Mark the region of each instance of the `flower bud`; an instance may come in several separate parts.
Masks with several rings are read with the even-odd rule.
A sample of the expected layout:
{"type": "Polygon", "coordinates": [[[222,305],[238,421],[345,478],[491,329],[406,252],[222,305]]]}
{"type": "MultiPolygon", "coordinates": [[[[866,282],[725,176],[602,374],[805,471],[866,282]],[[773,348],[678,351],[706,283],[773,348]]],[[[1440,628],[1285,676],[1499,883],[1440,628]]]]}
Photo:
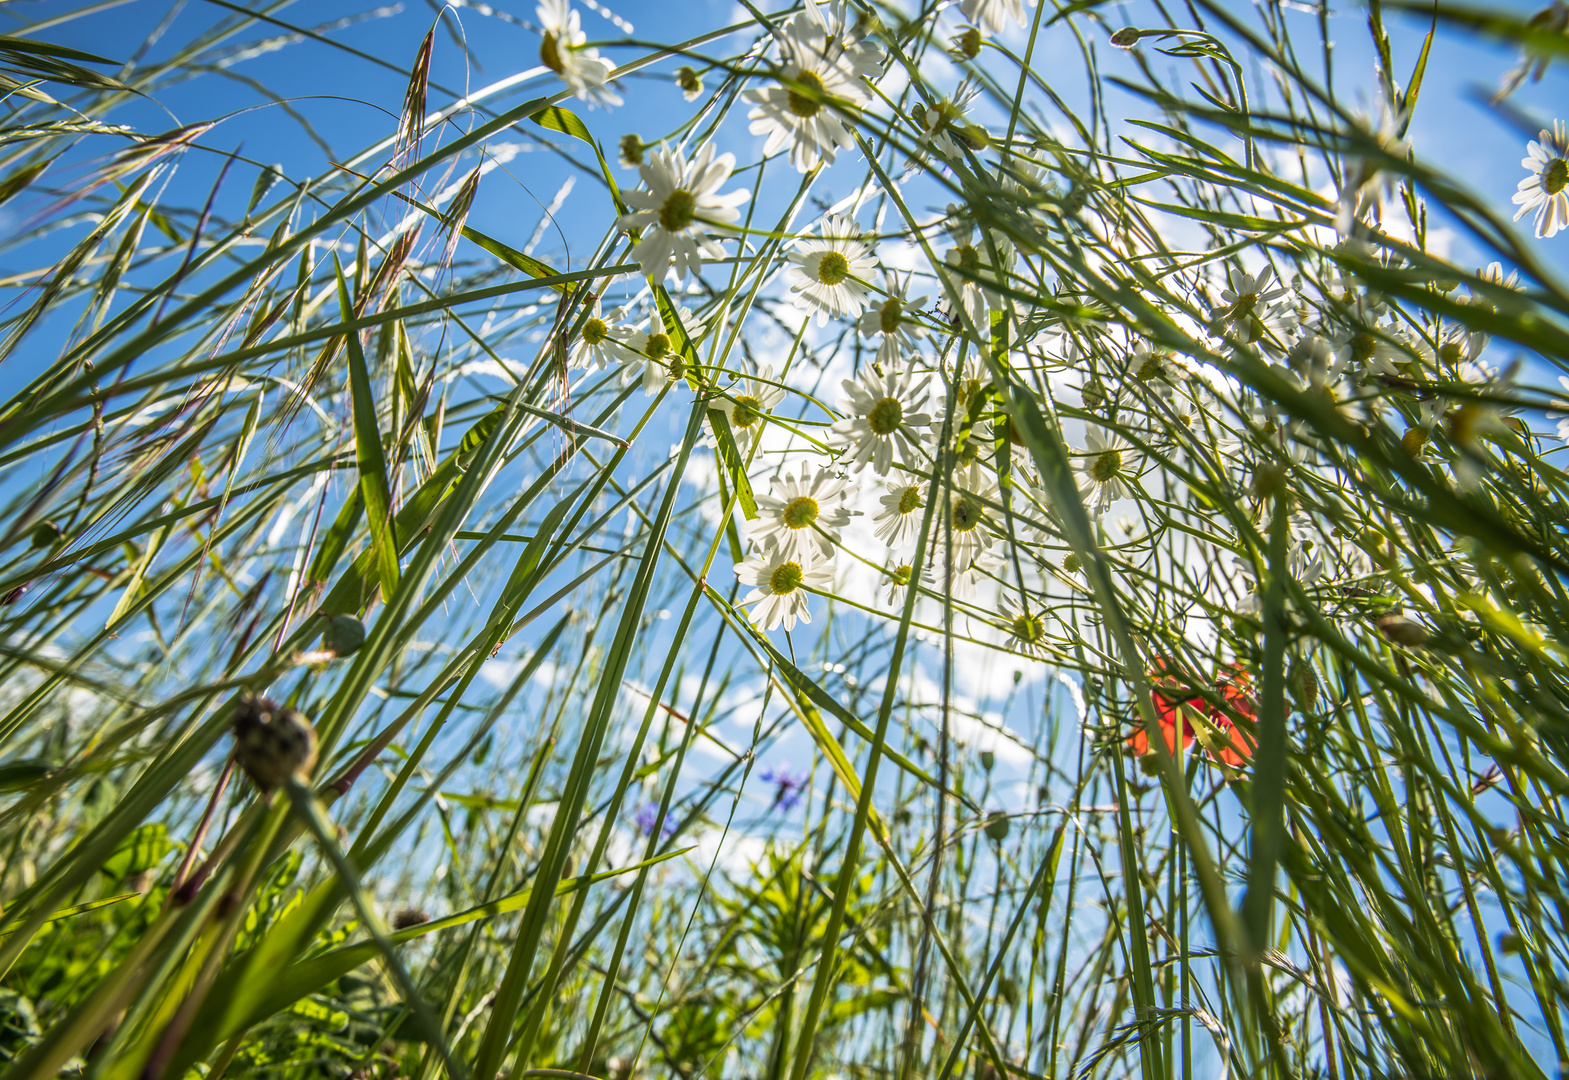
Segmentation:
{"type": "Polygon", "coordinates": [[[55,547],[60,543],[63,537],[63,532],[59,526],[51,521],[44,521],[35,527],[31,534],[31,544],[34,549],[46,549],[55,547]]]}
{"type": "Polygon", "coordinates": [[[619,145],[621,163],[630,168],[640,166],[644,160],[645,145],[638,134],[630,133],[622,136],[619,145]]]}
{"type": "Polygon", "coordinates": [[[1131,49],[1143,37],[1141,29],[1129,26],[1119,30],[1113,33],[1110,38],[1110,43],[1118,48],[1131,49]]]}
{"type": "Polygon", "coordinates": [[[325,616],[327,625],[322,635],[322,647],[337,657],[350,656],[361,647],[366,635],[364,624],[356,617],[349,615],[325,616]]]}
{"type": "Polygon", "coordinates": [[[993,841],[1000,843],[1009,835],[1010,827],[1010,820],[1004,811],[994,811],[987,815],[983,829],[987,837],[993,841]]]}
{"type": "Polygon", "coordinates": [[[694,100],[703,92],[703,81],[696,71],[690,66],[684,65],[677,69],[676,79],[678,85],[682,90],[686,101],[694,100]]]}
{"type": "Polygon", "coordinates": [[[269,791],[286,783],[292,778],[307,779],[317,760],[317,736],[309,720],[297,711],[281,707],[269,698],[248,694],[237,703],[233,720],[236,761],[260,789],[269,791]]]}
{"type": "Polygon", "coordinates": [[[1396,644],[1415,647],[1425,644],[1431,638],[1428,632],[1420,623],[1398,614],[1389,614],[1377,619],[1376,626],[1380,633],[1388,640],[1396,644]]]}
{"type": "Polygon", "coordinates": [[[956,56],[964,59],[973,60],[978,56],[982,42],[982,36],[980,30],[974,27],[969,27],[951,40],[952,51],[956,56]]]}

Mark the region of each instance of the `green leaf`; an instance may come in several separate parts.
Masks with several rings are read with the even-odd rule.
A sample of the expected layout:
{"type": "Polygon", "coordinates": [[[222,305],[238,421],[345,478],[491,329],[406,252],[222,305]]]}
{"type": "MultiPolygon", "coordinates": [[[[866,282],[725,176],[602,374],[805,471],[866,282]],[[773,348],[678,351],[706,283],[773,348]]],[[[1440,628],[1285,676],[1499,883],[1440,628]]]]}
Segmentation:
{"type": "Polygon", "coordinates": [[[149,823],[136,828],[126,836],[101,867],[101,872],[111,878],[118,880],[153,868],[178,846],[168,838],[167,826],[162,823],[149,823]]]}
{"type": "MultiPolygon", "coordinates": [[[[206,1032],[208,1044],[214,1045],[293,1005],[305,996],[324,990],[330,983],[380,955],[375,941],[366,941],[344,946],[270,973],[269,978],[235,982],[232,997],[211,996],[204,1005],[196,1023],[206,1032]],[[205,1026],[217,1023],[216,1029],[205,1026]]],[[[387,935],[391,943],[402,944],[436,932],[518,910],[526,905],[533,890],[525,888],[495,901],[387,935]]],[[[635,864],[589,876],[560,880],[554,894],[559,897],[573,893],[578,889],[675,858],[692,849],[684,847],[635,864]]]]}
{"type": "MultiPolygon", "coordinates": [[[[366,362],[357,332],[351,331],[345,335],[348,356],[353,422],[360,475],[360,487],[369,523],[383,598],[392,596],[399,577],[398,552],[391,510],[391,500],[387,469],[366,362]]],[[[355,317],[342,269],[334,256],[338,298],[342,317],[347,323],[355,317]]]]}

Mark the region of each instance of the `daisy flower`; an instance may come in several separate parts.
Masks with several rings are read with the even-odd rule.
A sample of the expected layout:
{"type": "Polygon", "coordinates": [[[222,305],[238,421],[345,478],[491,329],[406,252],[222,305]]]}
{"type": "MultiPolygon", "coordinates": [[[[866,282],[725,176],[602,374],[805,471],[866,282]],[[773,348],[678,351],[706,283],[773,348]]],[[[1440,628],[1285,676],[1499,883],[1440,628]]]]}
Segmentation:
{"type": "Polygon", "coordinates": [[[615,65],[609,60],[599,57],[596,49],[585,47],[586,36],[580,27],[579,13],[571,8],[569,0],[542,0],[536,10],[543,34],[540,49],[541,62],[562,77],[575,96],[592,106],[610,107],[620,105],[623,100],[606,84],[615,65]]]}
{"type": "Polygon", "coordinates": [[[1399,345],[1401,339],[1396,325],[1392,323],[1381,325],[1372,322],[1361,325],[1328,329],[1323,335],[1334,351],[1340,366],[1356,371],[1363,380],[1398,374],[1401,365],[1409,361],[1409,357],[1399,345]]]}
{"type": "MultiPolygon", "coordinates": [[[[992,536],[987,524],[989,504],[999,500],[999,489],[993,478],[976,464],[953,473],[953,485],[948,493],[948,501],[953,562],[957,571],[968,569],[982,552],[991,546],[992,536]]],[[[943,541],[939,537],[938,546],[943,547],[943,541]]]]}
{"type": "Polygon", "coordinates": [[[1186,370],[1179,360],[1171,352],[1145,348],[1137,351],[1130,357],[1127,368],[1129,375],[1141,382],[1148,382],[1152,380],[1175,381],[1185,374],[1186,370]]]}
{"type": "Polygon", "coordinates": [[[1255,343],[1265,336],[1269,328],[1265,322],[1276,316],[1273,306],[1275,301],[1286,295],[1288,290],[1283,284],[1269,287],[1274,275],[1273,267],[1266,263],[1257,276],[1236,270],[1231,271],[1229,289],[1223,289],[1221,293],[1224,304],[1213,311],[1214,321],[1213,328],[1216,335],[1223,335],[1228,325],[1244,343],[1255,343]]]}
{"type": "Polygon", "coordinates": [[[853,220],[840,214],[824,217],[818,236],[803,236],[796,241],[788,273],[792,281],[791,290],[799,306],[816,311],[818,326],[826,325],[829,316],[859,316],[871,291],[864,281],[876,267],[871,247],[860,239],[860,230],[853,220]]]}
{"type": "MultiPolygon", "coordinates": [[[[915,575],[915,568],[908,562],[891,560],[884,570],[884,577],[882,583],[882,600],[885,606],[898,607],[902,605],[906,591],[915,575]]],[[[922,574],[929,586],[930,570],[922,574]]]]}
{"type": "Polygon", "coordinates": [[[802,463],[798,476],[787,473],[772,480],[770,494],[756,496],[759,516],[754,525],[757,543],[781,552],[786,559],[826,560],[832,557],[839,529],[847,525],[851,517],[860,513],[847,508],[856,491],[845,480],[809,463],[802,463]]]}
{"type": "Polygon", "coordinates": [[[1038,659],[1044,657],[1048,650],[1046,638],[1049,620],[1043,611],[1030,609],[1027,599],[1017,605],[1005,594],[1002,598],[1001,609],[1002,621],[1001,628],[1008,633],[1008,644],[1016,651],[1038,659]]]}
{"type": "Polygon", "coordinates": [[[923,485],[919,481],[908,483],[889,483],[887,492],[879,497],[882,508],[873,516],[874,530],[877,538],[892,548],[905,547],[915,539],[920,519],[919,511],[925,507],[923,485]]]}
{"type": "MultiPolygon", "coordinates": [[[[656,393],[666,382],[678,381],[686,377],[686,359],[676,348],[657,308],[650,308],[648,329],[631,331],[624,335],[623,356],[623,381],[628,382],[641,375],[642,390],[650,394],[656,393]]],[[[704,323],[683,306],[678,313],[681,325],[694,347],[704,330],[704,323]]]]}
{"type": "Polygon", "coordinates": [[[632,359],[633,355],[619,340],[626,333],[615,324],[616,311],[608,320],[602,315],[597,302],[593,313],[584,323],[574,344],[569,359],[570,367],[597,370],[606,368],[612,361],[622,363],[632,359]]]}
{"type": "Polygon", "coordinates": [[[925,439],[920,429],[930,426],[931,415],[921,410],[926,401],[929,375],[912,386],[912,375],[905,373],[880,376],[869,374],[859,382],[848,378],[841,383],[847,397],[839,402],[840,410],[851,415],[833,424],[830,434],[831,444],[850,452],[845,460],[858,472],[870,463],[878,476],[886,476],[891,466],[895,449],[906,464],[914,466],[920,462],[919,450],[925,439]]]}
{"type": "Polygon", "coordinates": [[[1093,424],[1086,427],[1086,450],[1079,466],[1082,474],[1078,486],[1087,510],[1097,518],[1102,517],[1115,500],[1131,497],[1133,493],[1125,479],[1130,475],[1127,459],[1129,447],[1120,437],[1093,424]]]}
{"type": "Polygon", "coordinates": [[[888,296],[871,304],[861,316],[859,330],[862,336],[883,335],[876,361],[885,368],[892,368],[899,363],[901,348],[913,352],[918,346],[918,340],[923,334],[923,327],[906,313],[911,310],[920,310],[928,300],[924,295],[912,301],[906,298],[904,289],[890,282],[888,296]]]}
{"type": "Polygon", "coordinates": [[[1535,234],[1538,238],[1549,238],[1569,225],[1569,175],[1569,144],[1566,140],[1563,120],[1554,120],[1552,131],[1540,130],[1538,139],[1528,143],[1528,155],[1520,164],[1532,174],[1520,181],[1512,201],[1520,207],[1515,216],[1516,221],[1532,210],[1536,209],[1535,234]]]}
{"type": "Polygon", "coordinates": [[[710,407],[723,413],[726,417],[738,447],[743,454],[755,440],[760,438],[767,421],[766,416],[785,397],[786,389],[771,383],[775,371],[770,364],[762,369],[757,378],[747,378],[729,389],[729,397],[717,399],[710,407]]]}
{"type": "Polygon", "coordinates": [[[677,275],[682,281],[701,270],[703,256],[720,259],[724,251],[707,232],[739,221],[739,207],[750,195],[745,189],[720,195],[717,190],[734,169],[735,157],[727,153],[716,157],[714,143],[707,143],[689,163],[681,150],[654,149],[639,170],[648,189],[623,193],[624,202],[634,210],[618,219],[619,228],[645,230],[632,254],[651,281],[662,281],[673,257],[677,275]]]}
{"type": "Polygon", "coordinates": [[[792,164],[803,173],[825,162],[831,165],[838,149],[852,147],[855,139],[839,114],[838,107],[864,105],[870,100],[862,78],[876,71],[875,54],[845,39],[841,13],[824,14],[816,3],[808,2],[805,9],[787,21],[778,37],[781,53],[776,85],[745,90],[743,98],[756,106],[748,113],[751,134],[768,136],[763,152],[767,158],[789,146],[792,164]]]}
{"type": "Polygon", "coordinates": [[[982,579],[991,576],[1001,564],[1001,558],[987,548],[979,550],[972,561],[967,565],[957,561],[957,544],[950,581],[950,563],[946,553],[939,548],[931,562],[922,575],[924,585],[941,596],[945,579],[949,592],[954,599],[969,600],[975,597],[982,579]]]}
{"type": "Polygon", "coordinates": [[[831,562],[815,562],[810,555],[788,555],[782,548],[775,547],[755,552],[735,568],[738,580],[754,588],[740,603],[753,606],[751,615],[755,624],[765,630],[773,630],[782,625],[786,631],[793,630],[797,622],[810,622],[807,588],[826,589],[832,585],[833,567],[831,562]]]}
{"type": "Polygon", "coordinates": [[[1001,32],[1009,19],[1022,26],[1026,22],[1022,0],[962,0],[960,7],[965,19],[988,32],[995,34],[1001,32]]]}
{"type": "MultiPolygon", "coordinates": [[[[957,88],[952,98],[940,98],[930,106],[918,102],[910,112],[920,132],[918,143],[936,152],[940,158],[963,161],[963,143],[978,149],[983,148],[987,136],[984,128],[968,123],[966,117],[969,106],[979,89],[966,78],[957,88]],[[974,146],[980,141],[983,146],[974,146]]],[[[918,167],[926,162],[926,156],[918,149],[909,162],[909,168],[918,167]]]]}
{"type": "Polygon", "coordinates": [[[956,245],[945,255],[945,263],[956,271],[953,276],[960,293],[961,303],[973,323],[984,332],[989,325],[988,311],[1002,308],[1004,300],[995,288],[1006,276],[1014,254],[1011,245],[1003,234],[994,230],[989,232],[990,244],[984,235],[977,238],[974,224],[962,218],[955,218],[950,231],[956,245]],[[994,247],[998,258],[995,262],[992,257],[994,247]]]}

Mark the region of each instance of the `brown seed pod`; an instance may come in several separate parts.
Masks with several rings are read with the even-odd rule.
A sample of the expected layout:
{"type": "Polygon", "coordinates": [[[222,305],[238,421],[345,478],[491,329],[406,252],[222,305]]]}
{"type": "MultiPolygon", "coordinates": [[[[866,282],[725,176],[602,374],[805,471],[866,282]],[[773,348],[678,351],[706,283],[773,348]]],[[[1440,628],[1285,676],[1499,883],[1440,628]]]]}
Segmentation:
{"type": "Polygon", "coordinates": [[[236,761],[262,790],[271,791],[295,777],[308,778],[317,760],[317,736],[309,720],[297,711],[281,707],[269,698],[256,695],[245,695],[236,706],[233,722],[236,761]]]}
{"type": "Polygon", "coordinates": [[[391,922],[392,928],[396,931],[408,929],[429,922],[431,917],[421,909],[411,907],[400,909],[393,914],[391,922]]]}

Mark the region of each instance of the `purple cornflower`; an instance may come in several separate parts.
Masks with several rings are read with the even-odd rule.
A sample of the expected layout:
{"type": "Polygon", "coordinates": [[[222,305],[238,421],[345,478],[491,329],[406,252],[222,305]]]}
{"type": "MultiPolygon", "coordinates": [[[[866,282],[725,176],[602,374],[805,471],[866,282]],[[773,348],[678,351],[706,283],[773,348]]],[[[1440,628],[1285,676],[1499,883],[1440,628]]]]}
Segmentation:
{"type": "Polygon", "coordinates": [[[661,819],[659,804],[655,802],[650,802],[639,808],[634,817],[634,823],[644,835],[652,835],[657,824],[660,829],[661,838],[668,839],[675,831],[676,826],[674,821],[668,818],[661,819]]]}
{"type": "Polygon", "coordinates": [[[775,786],[775,791],[772,808],[785,812],[790,811],[800,800],[806,786],[807,778],[804,774],[796,775],[791,772],[789,765],[777,769],[770,767],[760,772],[759,777],[762,781],[775,786]]]}

